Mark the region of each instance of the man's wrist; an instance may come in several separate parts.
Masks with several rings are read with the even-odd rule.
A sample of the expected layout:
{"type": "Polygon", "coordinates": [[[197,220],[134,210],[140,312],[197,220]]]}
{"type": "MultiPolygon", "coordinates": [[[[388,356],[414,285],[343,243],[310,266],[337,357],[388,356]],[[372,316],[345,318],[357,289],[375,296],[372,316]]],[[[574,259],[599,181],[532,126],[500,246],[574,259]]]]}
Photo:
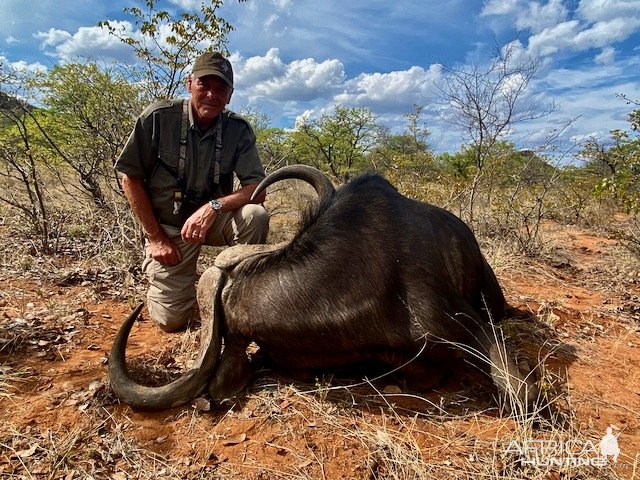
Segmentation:
{"type": "Polygon", "coordinates": [[[161,228],[163,227],[158,226],[158,228],[153,230],[154,231],[144,231],[145,235],[149,241],[153,243],[162,241],[167,237],[165,231],[161,228]]]}
{"type": "Polygon", "coordinates": [[[217,199],[213,199],[208,202],[210,207],[218,214],[222,212],[223,206],[221,202],[217,199]]]}

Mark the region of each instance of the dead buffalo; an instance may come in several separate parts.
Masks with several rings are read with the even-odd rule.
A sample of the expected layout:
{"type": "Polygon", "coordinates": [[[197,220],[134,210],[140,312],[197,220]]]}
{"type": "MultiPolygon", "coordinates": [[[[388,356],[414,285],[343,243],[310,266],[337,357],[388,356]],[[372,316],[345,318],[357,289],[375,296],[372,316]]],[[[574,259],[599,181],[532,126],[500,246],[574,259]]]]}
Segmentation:
{"type": "Polygon", "coordinates": [[[120,400],[137,408],[164,409],[189,402],[209,385],[209,392],[214,401],[233,397],[247,386],[251,378],[250,364],[245,351],[252,340],[274,364],[290,369],[321,369],[358,363],[375,362],[403,368],[413,382],[431,387],[444,363],[464,352],[478,365],[485,368],[502,394],[514,390],[516,397],[527,403],[534,392],[533,385],[494,336],[491,323],[503,316],[505,302],[501,288],[469,228],[453,214],[441,208],[403,197],[380,175],[366,174],[355,178],[337,190],[321,172],[306,166],[288,166],[271,174],[258,186],[255,195],[278,180],[296,178],[312,184],[319,196],[319,202],[310,210],[293,241],[280,245],[239,245],[223,251],[216,260],[216,266],[206,271],[199,282],[198,299],[202,317],[201,350],[194,367],[177,380],[160,388],[138,385],[127,373],[125,354],[127,338],[140,306],[125,322],[117,336],[110,355],[110,381],[120,400]],[[225,346],[219,359],[222,335],[225,346]]]}

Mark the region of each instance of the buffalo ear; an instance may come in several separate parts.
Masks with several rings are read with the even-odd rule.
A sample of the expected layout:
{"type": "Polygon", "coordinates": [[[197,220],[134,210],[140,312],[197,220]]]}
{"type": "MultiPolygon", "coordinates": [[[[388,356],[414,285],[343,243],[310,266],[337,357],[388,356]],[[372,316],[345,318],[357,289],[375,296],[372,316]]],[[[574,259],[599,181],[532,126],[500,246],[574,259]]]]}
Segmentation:
{"type": "Polygon", "coordinates": [[[243,261],[253,256],[269,254],[286,246],[288,242],[283,242],[276,244],[243,244],[235,245],[224,250],[217,256],[213,264],[220,269],[227,271],[231,270],[243,261]]]}
{"type": "MultiPolygon", "coordinates": [[[[223,334],[221,295],[227,278],[219,268],[212,266],[205,270],[198,281],[197,288],[197,300],[201,323],[200,339],[206,339],[210,338],[219,342],[223,334]]],[[[204,358],[206,351],[202,349],[199,356],[196,360],[195,364],[200,365],[204,358]]]]}
{"type": "Polygon", "coordinates": [[[214,306],[216,298],[216,293],[222,280],[222,270],[216,266],[212,266],[205,270],[198,281],[197,288],[197,300],[201,321],[201,328],[206,328],[205,325],[211,325],[213,320],[214,306]]]}

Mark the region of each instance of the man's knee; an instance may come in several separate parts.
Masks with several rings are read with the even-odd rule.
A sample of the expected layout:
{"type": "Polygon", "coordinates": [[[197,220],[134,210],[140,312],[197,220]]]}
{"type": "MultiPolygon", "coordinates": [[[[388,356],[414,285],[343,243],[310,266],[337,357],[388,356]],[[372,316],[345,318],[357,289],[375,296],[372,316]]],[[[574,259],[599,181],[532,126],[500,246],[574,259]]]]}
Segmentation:
{"type": "Polygon", "coordinates": [[[199,246],[185,245],[176,238],[176,243],[180,248],[182,260],[179,264],[172,266],[166,266],[152,259],[149,252],[143,264],[143,270],[149,281],[149,288],[147,294],[147,305],[151,319],[166,331],[176,331],[186,326],[192,315],[195,303],[196,264],[199,252],[199,246]]]}
{"type": "Polygon", "coordinates": [[[166,332],[174,332],[182,329],[187,325],[193,314],[195,304],[195,300],[188,300],[185,302],[175,303],[177,302],[166,302],[161,299],[148,295],[147,300],[147,305],[150,317],[160,328],[166,332]]]}
{"type": "Polygon", "coordinates": [[[236,217],[237,239],[237,243],[259,244],[266,243],[269,227],[269,215],[266,209],[262,205],[248,204],[240,209],[236,217]]]}

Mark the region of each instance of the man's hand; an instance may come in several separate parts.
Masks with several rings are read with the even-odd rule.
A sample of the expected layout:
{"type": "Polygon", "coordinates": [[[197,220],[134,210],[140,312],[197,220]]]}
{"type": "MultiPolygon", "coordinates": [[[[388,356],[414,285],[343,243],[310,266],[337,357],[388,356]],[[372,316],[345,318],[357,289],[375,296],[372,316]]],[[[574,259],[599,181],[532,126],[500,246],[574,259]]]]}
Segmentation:
{"type": "MultiPolygon", "coordinates": [[[[185,222],[181,230],[181,235],[184,242],[191,243],[201,243],[205,241],[208,231],[214,223],[218,214],[207,202],[192,214],[185,222]]],[[[222,202],[222,212],[229,212],[234,211],[250,203],[259,203],[263,202],[267,192],[262,192],[260,196],[253,202],[250,199],[258,184],[250,184],[240,188],[231,194],[217,199],[222,202]]]]}
{"type": "Polygon", "coordinates": [[[162,237],[154,240],[149,239],[150,247],[150,252],[153,259],[166,266],[174,266],[181,262],[182,259],[180,250],[171,239],[163,235],[162,237]]]}
{"type": "Polygon", "coordinates": [[[181,230],[182,239],[188,243],[201,243],[205,241],[207,233],[215,221],[218,213],[207,203],[205,203],[188,218],[184,224],[181,230]]]}
{"type": "Polygon", "coordinates": [[[122,185],[124,193],[136,216],[140,222],[149,241],[152,258],[164,265],[171,266],[177,265],[182,259],[180,251],[173,241],[169,238],[161,226],[154,214],[150,199],[146,191],[143,178],[133,177],[123,174],[122,177],[122,185]]]}

